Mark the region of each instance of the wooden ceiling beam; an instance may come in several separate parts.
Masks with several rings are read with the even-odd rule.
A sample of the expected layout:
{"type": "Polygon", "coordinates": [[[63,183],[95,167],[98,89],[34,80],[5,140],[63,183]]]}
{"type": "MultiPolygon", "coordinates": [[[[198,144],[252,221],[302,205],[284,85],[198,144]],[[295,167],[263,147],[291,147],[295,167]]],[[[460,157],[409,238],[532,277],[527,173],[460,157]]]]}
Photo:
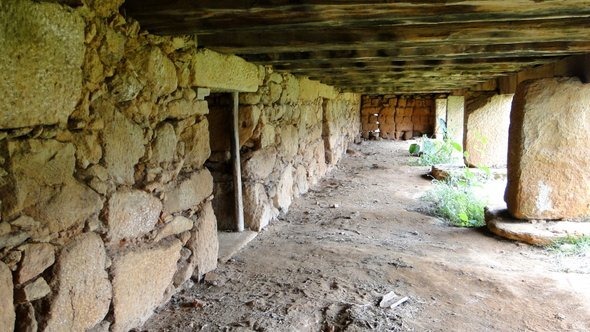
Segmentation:
{"type": "Polygon", "coordinates": [[[141,21],[143,26],[154,32],[164,34],[214,34],[234,31],[251,32],[266,32],[270,30],[288,30],[295,31],[328,26],[347,28],[363,26],[379,26],[383,24],[401,26],[424,24],[479,22],[487,22],[586,17],[590,16],[590,8],[586,0],[549,0],[539,1],[535,0],[457,1],[354,1],[322,0],[299,2],[284,0],[241,1],[235,0],[126,0],[124,9],[131,16],[141,21]]]}
{"type": "Polygon", "coordinates": [[[272,30],[262,33],[236,32],[198,36],[199,45],[222,52],[242,55],[249,54],[312,51],[347,50],[353,48],[379,48],[383,49],[412,46],[417,47],[435,47],[443,45],[466,45],[526,43],[535,42],[556,42],[563,41],[590,42],[590,17],[565,20],[549,20],[456,24],[442,23],[435,26],[425,25],[406,27],[381,26],[346,29],[327,27],[321,29],[304,31],[272,30]]]}
{"type": "Polygon", "coordinates": [[[575,42],[571,41],[555,41],[553,42],[533,42],[502,44],[488,44],[488,43],[468,45],[457,44],[432,46],[428,47],[410,46],[396,48],[392,47],[380,49],[369,49],[365,47],[354,49],[318,51],[248,54],[243,56],[249,61],[260,64],[273,65],[288,63],[293,65],[306,62],[353,61],[371,60],[376,59],[405,61],[428,60],[447,60],[501,58],[526,57],[551,57],[563,55],[590,53],[590,41],[575,42]]]}

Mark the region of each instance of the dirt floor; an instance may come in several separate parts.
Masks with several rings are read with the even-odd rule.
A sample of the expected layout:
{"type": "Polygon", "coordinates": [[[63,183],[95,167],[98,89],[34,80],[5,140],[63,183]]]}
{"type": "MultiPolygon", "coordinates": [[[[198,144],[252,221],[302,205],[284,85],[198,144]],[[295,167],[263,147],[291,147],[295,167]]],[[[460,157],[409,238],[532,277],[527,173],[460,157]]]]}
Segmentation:
{"type": "Polygon", "coordinates": [[[353,146],[337,168],[307,194],[295,200],[288,214],[272,224],[230,261],[222,265],[203,282],[179,293],[143,326],[144,331],[590,331],[590,256],[569,256],[497,238],[482,230],[455,228],[440,220],[417,212],[423,205],[419,198],[432,184],[422,176],[428,168],[408,166],[407,142],[372,141],[353,146]],[[383,295],[391,291],[410,300],[393,309],[378,306],[383,295]]]}

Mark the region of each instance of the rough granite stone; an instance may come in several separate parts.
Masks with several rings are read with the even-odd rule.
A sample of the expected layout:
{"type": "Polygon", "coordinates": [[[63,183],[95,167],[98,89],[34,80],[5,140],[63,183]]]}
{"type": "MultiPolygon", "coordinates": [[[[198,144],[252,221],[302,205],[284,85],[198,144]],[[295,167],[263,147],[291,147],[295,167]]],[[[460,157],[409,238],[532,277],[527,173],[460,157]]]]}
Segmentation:
{"type": "Polygon", "coordinates": [[[162,204],[160,200],[146,192],[139,190],[132,190],[124,189],[114,193],[110,198],[108,202],[108,214],[106,218],[108,226],[108,237],[110,242],[116,244],[123,239],[129,239],[143,236],[152,230],[157,222],[162,209],[162,204]]]}
{"type": "Polygon", "coordinates": [[[242,164],[242,174],[244,178],[254,180],[264,180],[270,175],[274,168],[276,160],[277,154],[276,149],[272,148],[268,148],[255,151],[249,159],[245,160],[242,164]]]}
{"type": "Polygon", "coordinates": [[[13,141],[7,142],[4,148],[8,159],[8,166],[9,180],[8,184],[0,189],[3,198],[2,211],[3,219],[9,219],[21,212],[24,208],[38,204],[40,201],[48,199],[54,192],[53,186],[59,185],[72,178],[75,164],[74,145],[50,140],[33,140],[13,141]]]}
{"type": "Polygon", "coordinates": [[[105,112],[103,116],[106,124],[102,139],[104,146],[104,159],[108,173],[115,182],[121,184],[134,184],[134,166],[145,153],[145,149],[143,143],[143,132],[141,128],[129,120],[120,113],[116,112],[105,112]]]}
{"type": "Polygon", "coordinates": [[[191,177],[181,182],[173,189],[166,193],[163,204],[163,209],[165,212],[170,214],[194,208],[212,194],[213,188],[213,179],[208,169],[203,169],[193,173],[191,177]]]}
{"type": "Polygon", "coordinates": [[[171,162],[173,159],[176,153],[177,138],[174,129],[173,125],[169,123],[164,123],[156,129],[155,138],[152,149],[152,161],[158,164],[165,162],[171,162]]]}
{"type": "Polygon", "coordinates": [[[55,262],[55,255],[53,246],[48,243],[40,243],[36,244],[28,244],[24,246],[23,252],[24,252],[22,260],[19,265],[16,276],[16,283],[21,284],[27,282],[40,274],[55,262]]]}
{"type": "Polygon", "coordinates": [[[508,173],[505,199],[509,211],[514,217],[522,219],[553,219],[586,217],[590,215],[589,193],[590,183],[590,161],[587,136],[590,131],[590,84],[583,84],[576,78],[553,78],[525,81],[518,86],[514,99],[513,108],[511,112],[508,151],[508,173]]]}
{"type": "Polygon", "coordinates": [[[109,309],[111,298],[111,287],[105,267],[107,258],[103,242],[96,233],[85,233],[78,236],[63,249],[56,264],[55,275],[51,283],[55,296],[51,299],[45,331],[83,331],[92,327],[103,320],[109,309]]]}
{"type": "Polygon", "coordinates": [[[66,122],[69,115],[73,112],[81,93],[82,85],[82,66],[85,52],[84,39],[84,31],[85,25],[79,13],[61,5],[44,2],[40,3],[31,1],[7,0],[0,2],[0,48],[5,56],[0,57],[0,129],[15,128],[38,125],[45,125],[66,122]]]}
{"type": "Polygon", "coordinates": [[[112,267],[113,283],[113,305],[114,323],[112,327],[112,332],[120,332],[127,331],[140,325],[147,320],[154,310],[164,299],[164,293],[171,283],[176,270],[177,262],[180,257],[180,251],[183,243],[176,239],[162,242],[156,247],[140,248],[126,253],[114,259],[112,267]]]}
{"type": "Polygon", "coordinates": [[[24,210],[27,214],[43,223],[45,228],[51,233],[56,233],[74,226],[81,229],[89,218],[96,215],[102,209],[103,203],[101,197],[96,192],[74,180],[70,180],[63,185],[56,194],[49,199],[24,210]]]}
{"type": "Polygon", "coordinates": [[[195,224],[195,228],[189,241],[188,245],[192,252],[195,265],[194,275],[200,278],[206,273],[214,270],[217,266],[218,251],[219,247],[217,233],[217,221],[212,206],[211,202],[207,202],[203,207],[199,214],[199,218],[195,224]]]}
{"type": "Polygon", "coordinates": [[[281,175],[277,187],[277,193],[273,198],[274,206],[280,210],[286,213],[288,209],[291,204],[293,196],[293,175],[294,169],[289,163],[281,175]]]}
{"type": "Polygon", "coordinates": [[[0,331],[13,331],[15,323],[15,311],[13,301],[13,288],[12,275],[10,269],[2,262],[0,262],[0,331]]]}
{"type": "Polygon", "coordinates": [[[508,130],[510,122],[510,112],[512,105],[513,95],[494,95],[488,99],[478,108],[469,112],[466,119],[465,143],[466,161],[470,164],[478,166],[499,167],[504,167],[506,164],[508,140],[508,130]]]}
{"type": "Polygon", "coordinates": [[[266,227],[273,217],[271,209],[272,204],[269,199],[263,185],[259,183],[255,183],[245,182],[244,187],[243,199],[244,205],[244,217],[245,223],[252,231],[259,231],[266,227]]]}
{"type": "Polygon", "coordinates": [[[157,242],[169,236],[179,234],[183,232],[188,231],[192,229],[194,224],[192,220],[182,216],[177,216],[173,219],[162,227],[153,241],[157,242]]]}
{"type": "Polygon", "coordinates": [[[181,139],[185,144],[185,158],[184,167],[189,168],[200,168],[211,155],[211,150],[209,140],[208,127],[208,123],[207,119],[203,119],[203,120],[185,129],[181,135],[181,139]]]}
{"type": "Polygon", "coordinates": [[[44,278],[41,277],[30,283],[25,286],[22,290],[22,294],[20,294],[16,297],[20,297],[20,300],[24,302],[25,301],[31,302],[42,298],[46,296],[51,293],[51,289],[47,283],[44,278]]]}
{"type": "Polygon", "coordinates": [[[206,49],[201,49],[193,56],[192,67],[192,85],[194,86],[211,88],[214,91],[227,91],[256,92],[258,88],[258,77],[259,71],[257,66],[247,62],[241,58],[233,55],[225,55],[206,49]]]}
{"type": "Polygon", "coordinates": [[[160,97],[174,92],[177,88],[178,82],[176,74],[176,68],[171,60],[157,47],[149,47],[139,50],[132,58],[132,62],[141,81],[145,83],[146,89],[156,97],[160,97]]]}
{"type": "Polygon", "coordinates": [[[180,100],[175,100],[169,103],[166,108],[165,113],[166,118],[177,119],[184,119],[192,116],[201,115],[205,115],[209,113],[208,105],[207,101],[195,100],[191,101],[184,99],[178,99],[180,100]]]}

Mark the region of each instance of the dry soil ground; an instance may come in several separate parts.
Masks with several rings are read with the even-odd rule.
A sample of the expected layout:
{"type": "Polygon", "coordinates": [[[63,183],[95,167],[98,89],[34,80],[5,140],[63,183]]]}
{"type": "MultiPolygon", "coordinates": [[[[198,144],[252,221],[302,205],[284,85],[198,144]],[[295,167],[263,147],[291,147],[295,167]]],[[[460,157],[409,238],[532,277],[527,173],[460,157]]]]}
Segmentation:
{"type": "Polygon", "coordinates": [[[544,249],[502,240],[482,230],[455,228],[440,220],[417,212],[422,204],[419,198],[432,184],[421,176],[428,168],[408,166],[407,143],[379,141],[354,145],[336,169],[306,195],[295,200],[288,214],[272,224],[230,261],[220,266],[207,282],[200,283],[178,294],[143,326],[148,331],[590,331],[590,256],[567,256],[544,249]],[[394,309],[378,307],[381,296],[390,291],[409,297],[408,301],[394,309]]]}

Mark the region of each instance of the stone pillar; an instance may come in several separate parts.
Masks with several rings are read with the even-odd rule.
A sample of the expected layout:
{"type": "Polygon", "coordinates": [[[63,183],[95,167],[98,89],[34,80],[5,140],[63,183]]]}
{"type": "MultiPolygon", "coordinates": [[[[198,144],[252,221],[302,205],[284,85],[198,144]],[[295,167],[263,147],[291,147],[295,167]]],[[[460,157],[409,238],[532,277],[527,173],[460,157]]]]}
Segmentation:
{"type": "Polygon", "coordinates": [[[435,137],[438,139],[444,139],[444,129],[441,123],[441,119],[445,124],[447,120],[447,99],[436,99],[435,102],[435,137]]]}
{"type": "Polygon", "coordinates": [[[449,96],[447,103],[447,129],[449,138],[458,143],[463,145],[463,135],[464,113],[464,96],[449,96]]]}
{"type": "Polygon", "coordinates": [[[505,195],[505,199],[509,211],[514,217],[522,219],[555,219],[584,217],[590,215],[590,149],[588,143],[588,134],[590,130],[590,84],[583,84],[576,78],[549,78],[526,81],[518,86],[514,99],[510,120],[508,152],[508,182],[505,195]]]}
{"type": "Polygon", "coordinates": [[[513,95],[509,94],[498,95],[493,93],[492,95],[480,95],[472,99],[472,103],[468,102],[466,106],[465,129],[465,139],[464,146],[466,153],[466,161],[468,165],[498,167],[505,167],[507,158],[508,134],[513,95]]]}

